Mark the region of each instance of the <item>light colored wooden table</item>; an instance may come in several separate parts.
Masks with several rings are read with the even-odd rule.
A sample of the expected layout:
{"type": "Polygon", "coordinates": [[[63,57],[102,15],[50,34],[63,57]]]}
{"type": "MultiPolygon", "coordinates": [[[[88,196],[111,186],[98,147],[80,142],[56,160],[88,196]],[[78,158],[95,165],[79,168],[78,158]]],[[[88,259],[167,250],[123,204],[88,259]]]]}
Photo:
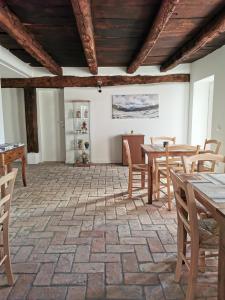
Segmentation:
{"type": "Polygon", "coordinates": [[[0,152],[0,169],[2,174],[6,173],[11,171],[11,165],[15,160],[20,159],[22,162],[22,175],[23,185],[26,186],[27,186],[26,181],[26,163],[25,150],[25,146],[23,145],[13,148],[13,149],[2,152],[0,152]]]}
{"type": "MultiPolygon", "coordinates": [[[[147,145],[143,144],[141,145],[142,153],[142,160],[144,163],[145,159],[145,155],[147,155],[148,159],[148,204],[152,204],[153,196],[153,169],[154,159],[162,157],[166,155],[166,152],[164,147],[160,145],[147,145]]],[[[169,154],[171,157],[182,156],[189,156],[194,154],[193,151],[170,151],[169,154]]]]}
{"type": "Polygon", "coordinates": [[[191,183],[194,189],[196,199],[210,211],[212,215],[217,221],[220,227],[219,248],[218,276],[218,300],[225,300],[225,174],[205,173],[197,173],[189,175],[183,174],[177,174],[183,182],[187,181],[191,183]]]}

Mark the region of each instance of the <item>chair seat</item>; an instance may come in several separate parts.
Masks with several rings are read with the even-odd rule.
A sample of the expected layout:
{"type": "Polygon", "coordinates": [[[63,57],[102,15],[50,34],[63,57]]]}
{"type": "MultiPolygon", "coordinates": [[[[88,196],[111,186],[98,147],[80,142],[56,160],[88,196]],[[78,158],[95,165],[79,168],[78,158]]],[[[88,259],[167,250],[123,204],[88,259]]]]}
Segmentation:
{"type": "Polygon", "coordinates": [[[198,221],[199,223],[199,232],[200,248],[209,249],[218,249],[219,241],[219,227],[217,222],[212,218],[205,218],[207,219],[202,219],[198,221]]]}
{"type": "Polygon", "coordinates": [[[148,169],[148,165],[146,164],[133,164],[132,166],[132,170],[135,171],[147,171],[148,169]]]}

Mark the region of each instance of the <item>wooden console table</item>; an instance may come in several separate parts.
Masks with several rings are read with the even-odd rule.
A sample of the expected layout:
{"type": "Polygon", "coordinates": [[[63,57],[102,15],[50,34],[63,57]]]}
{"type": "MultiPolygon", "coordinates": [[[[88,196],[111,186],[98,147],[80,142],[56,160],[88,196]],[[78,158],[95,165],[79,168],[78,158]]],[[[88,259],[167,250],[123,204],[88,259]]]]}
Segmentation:
{"type": "Polygon", "coordinates": [[[15,160],[20,159],[21,159],[22,163],[22,175],[23,185],[26,186],[27,186],[26,181],[26,164],[25,151],[25,147],[24,145],[13,148],[14,149],[8,150],[7,150],[3,152],[0,152],[0,166],[1,174],[5,173],[6,172],[10,172],[11,170],[11,165],[15,160]]]}

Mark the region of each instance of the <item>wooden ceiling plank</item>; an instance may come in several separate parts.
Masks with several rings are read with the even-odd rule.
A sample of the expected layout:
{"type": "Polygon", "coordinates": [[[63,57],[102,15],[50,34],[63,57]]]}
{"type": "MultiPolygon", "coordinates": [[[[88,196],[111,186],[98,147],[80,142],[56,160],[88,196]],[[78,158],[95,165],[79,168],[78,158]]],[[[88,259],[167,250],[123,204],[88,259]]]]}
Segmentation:
{"type": "Polygon", "coordinates": [[[62,75],[62,70],[60,66],[52,59],[35,38],[25,27],[21,22],[16,15],[9,10],[4,0],[0,0],[0,25],[11,37],[15,39],[17,43],[21,45],[28,53],[52,73],[58,75],[62,75]]]}
{"type": "Polygon", "coordinates": [[[71,0],[71,2],[76,20],[77,25],[80,36],[85,54],[86,59],[89,69],[92,74],[97,74],[98,72],[98,65],[97,60],[95,43],[93,26],[92,22],[91,9],[89,0],[71,0]]]}
{"type": "Polygon", "coordinates": [[[171,17],[176,7],[179,2],[179,0],[163,0],[158,13],[151,27],[147,37],[143,45],[137,55],[131,63],[127,70],[129,74],[133,73],[137,70],[140,65],[142,65],[154,46],[163,30],[171,17]]]}
{"type": "Polygon", "coordinates": [[[139,76],[141,75],[133,76],[93,76],[87,77],[65,76],[56,76],[52,77],[48,76],[43,77],[23,78],[2,78],[1,83],[1,88],[26,88],[30,87],[41,88],[52,88],[75,87],[97,87],[98,85],[105,86],[115,86],[137,84],[148,84],[166,82],[190,82],[190,74],[169,74],[171,75],[155,76],[139,76]]]}
{"type": "Polygon", "coordinates": [[[208,44],[220,36],[220,35],[225,33],[225,8],[210,20],[207,24],[203,26],[197,34],[180,48],[162,64],[160,70],[163,72],[167,71],[175,67],[181,63],[187,60],[192,58],[195,54],[208,44]]]}

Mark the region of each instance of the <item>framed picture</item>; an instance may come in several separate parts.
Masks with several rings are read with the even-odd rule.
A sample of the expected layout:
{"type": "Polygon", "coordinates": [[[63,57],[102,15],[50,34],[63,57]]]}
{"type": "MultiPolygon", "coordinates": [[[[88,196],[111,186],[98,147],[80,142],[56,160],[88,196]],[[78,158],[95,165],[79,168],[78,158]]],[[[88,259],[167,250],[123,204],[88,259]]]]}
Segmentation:
{"type": "Polygon", "coordinates": [[[122,119],[133,118],[131,119],[140,118],[159,118],[159,95],[157,94],[139,94],[135,95],[113,95],[112,98],[112,118],[115,119],[122,119]]]}

